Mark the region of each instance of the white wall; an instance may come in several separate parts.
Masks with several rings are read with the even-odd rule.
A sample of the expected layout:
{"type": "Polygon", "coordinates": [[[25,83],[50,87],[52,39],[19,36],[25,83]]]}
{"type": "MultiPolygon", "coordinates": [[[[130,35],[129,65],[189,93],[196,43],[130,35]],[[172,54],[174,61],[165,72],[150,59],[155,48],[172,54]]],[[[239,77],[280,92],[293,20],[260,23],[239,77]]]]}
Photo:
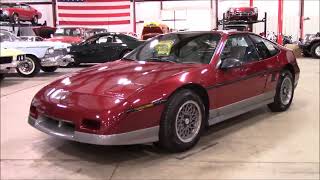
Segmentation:
{"type": "MultiPolygon", "coordinates": [[[[213,0],[213,9],[210,8],[210,1],[198,1],[177,1],[163,2],[163,10],[160,12],[160,2],[141,2],[137,3],[137,21],[159,21],[167,19],[173,19],[173,11],[176,11],[176,19],[187,19],[184,22],[180,21],[176,21],[176,29],[201,30],[209,30],[215,27],[215,0],[213,0]]],[[[300,4],[300,0],[284,0],[284,5],[283,34],[288,35],[292,35],[294,39],[298,39],[299,35],[300,4]]],[[[264,17],[264,12],[267,12],[267,31],[277,32],[278,24],[278,0],[254,0],[254,7],[258,7],[260,20],[264,17]]],[[[318,0],[305,0],[305,17],[310,17],[311,20],[305,21],[304,33],[312,33],[319,32],[319,7],[320,5],[318,0]]],[[[227,11],[228,8],[232,7],[249,6],[249,0],[219,0],[218,14],[220,19],[222,19],[223,13],[227,11]]],[[[264,23],[258,23],[253,26],[254,33],[260,33],[264,31],[264,23]]],[[[143,23],[137,25],[137,32],[141,34],[143,23]]],[[[164,21],[171,28],[173,28],[173,22],[164,21]]]]}

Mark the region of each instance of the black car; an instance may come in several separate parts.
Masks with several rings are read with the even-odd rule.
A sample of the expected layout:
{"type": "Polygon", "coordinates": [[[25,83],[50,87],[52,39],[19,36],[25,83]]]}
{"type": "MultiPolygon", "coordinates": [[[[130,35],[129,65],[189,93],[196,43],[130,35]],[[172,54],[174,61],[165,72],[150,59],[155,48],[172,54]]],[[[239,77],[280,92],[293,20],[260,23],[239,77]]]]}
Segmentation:
{"type": "Polygon", "coordinates": [[[134,37],[119,33],[112,33],[108,32],[110,33],[105,33],[97,34],[76,45],[71,46],[69,54],[74,57],[75,65],[79,65],[81,63],[102,63],[119,59],[123,57],[123,56],[144,42],[139,40],[134,37]]]}
{"type": "Polygon", "coordinates": [[[319,58],[320,60],[320,32],[316,33],[318,34],[307,34],[300,45],[300,47],[303,51],[304,56],[313,56],[315,58],[319,58]]]}

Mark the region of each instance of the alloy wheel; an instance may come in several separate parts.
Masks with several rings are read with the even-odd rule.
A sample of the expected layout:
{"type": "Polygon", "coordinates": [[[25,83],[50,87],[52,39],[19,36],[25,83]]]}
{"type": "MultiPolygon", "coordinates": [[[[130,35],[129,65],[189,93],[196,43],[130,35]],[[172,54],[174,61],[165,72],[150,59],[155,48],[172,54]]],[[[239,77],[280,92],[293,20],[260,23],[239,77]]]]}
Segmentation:
{"type": "Polygon", "coordinates": [[[285,77],[283,81],[282,82],[280,90],[280,98],[283,105],[285,105],[289,104],[293,94],[293,88],[292,81],[289,77],[285,77]]]}
{"type": "Polygon", "coordinates": [[[200,106],[194,101],[192,100],[188,100],[190,101],[185,102],[179,109],[177,114],[175,124],[176,134],[179,139],[180,140],[185,143],[191,142],[198,134],[199,133],[202,121],[202,118],[200,106]]]}

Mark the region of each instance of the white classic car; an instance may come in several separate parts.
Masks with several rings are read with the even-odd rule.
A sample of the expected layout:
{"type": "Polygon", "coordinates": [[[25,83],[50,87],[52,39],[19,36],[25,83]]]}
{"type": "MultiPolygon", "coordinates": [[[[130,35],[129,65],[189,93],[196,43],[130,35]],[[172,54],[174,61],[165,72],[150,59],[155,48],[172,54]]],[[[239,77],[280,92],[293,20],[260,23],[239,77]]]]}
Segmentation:
{"type": "Polygon", "coordinates": [[[0,51],[0,80],[2,80],[4,78],[5,74],[9,72],[17,67],[18,63],[22,63],[25,59],[25,55],[22,51],[14,49],[1,48],[0,51]]]}
{"type": "Polygon", "coordinates": [[[32,77],[39,73],[41,70],[45,72],[53,72],[60,66],[66,66],[74,60],[66,56],[68,52],[71,45],[67,43],[55,42],[41,41],[33,42],[23,41],[18,37],[8,31],[4,30],[0,30],[0,42],[2,48],[12,48],[17,49],[23,51],[26,55],[25,61],[17,67],[17,71],[21,76],[28,77],[32,77]]]}

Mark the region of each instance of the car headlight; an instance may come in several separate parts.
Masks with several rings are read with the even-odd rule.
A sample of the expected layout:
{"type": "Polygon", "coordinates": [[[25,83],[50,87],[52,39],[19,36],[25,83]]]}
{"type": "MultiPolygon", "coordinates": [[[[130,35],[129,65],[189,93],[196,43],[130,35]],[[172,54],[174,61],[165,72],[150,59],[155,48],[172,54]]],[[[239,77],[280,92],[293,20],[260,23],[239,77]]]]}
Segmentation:
{"type": "Polygon", "coordinates": [[[69,47],[66,48],[66,49],[69,54],[71,48],[69,47]]]}
{"type": "Polygon", "coordinates": [[[234,8],[230,8],[229,11],[230,13],[234,13],[235,11],[235,9],[234,8]]]}
{"type": "Polygon", "coordinates": [[[54,53],[54,49],[53,48],[49,48],[47,51],[47,54],[53,54],[54,53]]]}
{"type": "Polygon", "coordinates": [[[258,12],[258,8],[256,6],[254,9],[254,13],[257,14],[258,12]]]}

